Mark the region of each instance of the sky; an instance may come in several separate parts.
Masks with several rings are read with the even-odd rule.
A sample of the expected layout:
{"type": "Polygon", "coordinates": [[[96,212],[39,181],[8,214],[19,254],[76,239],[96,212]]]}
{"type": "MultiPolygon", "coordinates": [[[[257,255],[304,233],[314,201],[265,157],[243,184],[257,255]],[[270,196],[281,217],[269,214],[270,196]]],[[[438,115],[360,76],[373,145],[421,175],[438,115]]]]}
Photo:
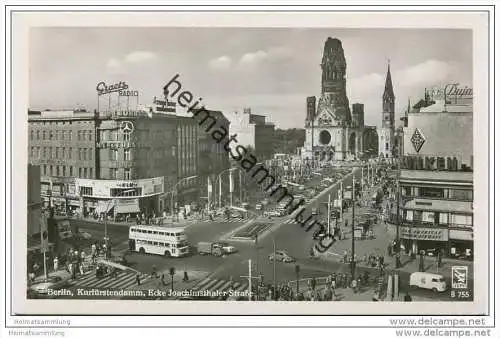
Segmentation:
{"type": "MultiPolygon", "coordinates": [[[[320,96],[321,84],[321,72],[320,65],[324,44],[328,37],[341,39],[347,64],[347,94],[350,104],[363,103],[365,107],[365,124],[377,126],[381,124],[382,98],[389,59],[396,101],[396,119],[402,114],[410,101],[414,103],[423,97],[424,89],[452,82],[472,87],[472,31],[453,29],[388,29],[224,28],[32,28],[30,36],[30,70],[29,103],[31,109],[71,109],[82,107],[92,110],[108,104],[97,97],[95,86],[102,81],[109,84],[125,81],[131,89],[139,91],[139,104],[150,105],[154,97],[161,97],[163,86],[177,73],[184,90],[188,90],[197,98],[201,98],[207,108],[224,112],[237,111],[250,107],[253,113],[264,115],[279,128],[303,128],[306,115],[306,96],[320,96]]],[[[135,99],[130,99],[129,103],[133,109],[135,99]]]]}

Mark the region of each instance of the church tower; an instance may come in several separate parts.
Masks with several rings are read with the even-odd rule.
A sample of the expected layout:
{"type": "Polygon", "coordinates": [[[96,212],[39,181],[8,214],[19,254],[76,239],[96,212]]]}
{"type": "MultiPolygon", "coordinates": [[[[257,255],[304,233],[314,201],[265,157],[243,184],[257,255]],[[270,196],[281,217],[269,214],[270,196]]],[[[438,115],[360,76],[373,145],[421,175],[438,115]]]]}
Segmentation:
{"type": "Polygon", "coordinates": [[[388,65],[385,86],[382,98],[382,121],[381,128],[379,128],[379,155],[382,157],[389,158],[393,157],[394,142],[395,124],[395,97],[393,89],[392,80],[390,69],[390,62],[388,65]]]}

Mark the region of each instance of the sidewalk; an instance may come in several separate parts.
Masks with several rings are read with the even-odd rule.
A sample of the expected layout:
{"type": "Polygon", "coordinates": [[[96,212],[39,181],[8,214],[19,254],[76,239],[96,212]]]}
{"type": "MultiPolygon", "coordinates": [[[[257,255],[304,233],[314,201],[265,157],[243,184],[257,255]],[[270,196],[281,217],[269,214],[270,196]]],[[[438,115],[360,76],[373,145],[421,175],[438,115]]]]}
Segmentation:
{"type": "MultiPolygon", "coordinates": [[[[384,256],[384,263],[389,269],[394,269],[395,265],[396,255],[389,256],[387,250],[388,246],[392,244],[395,238],[395,235],[390,226],[384,224],[379,216],[378,223],[372,226],[374,232],[375,238],[371,239],[355,239],[355,259],[358,260],[357,266],[362,267],[367,267],[367,263],[359,262],[363,257],[371,254],[384,256]]],[[[343,214],[343,223],[347,219],[350,225],[346,228],[342,223],[339,227],[347,234],[346,238],[335,243],[325,254],[321,255],[322,259],[335,262],[342,262],[344,251],[348,252],[349,258],[352,245],[351,229],[352,221],[352,208],[343,214]]],[[[473,262],[447,258],[442,258],[442,267],[438,269],[436,257],[424,256],[424,271],[440,274],[446,276],[451,276],[451,270],[452,266],[464,266],[473,267],[473,262]]],[[[401,255],[400,259],[403,266],[397,270],[410,273],[418,271],[419,257],[414,259],[406,255],[401,255]]],[[[379,213],[370,207],[356,207],[355,212],[356,216],[363,213],[379,213]]],[[[362,199],[369,202],[371,195],[380,187],[376,186],[367,191],[364,195],[362,199]]],[[[468,274],[469,279],[473,279],[473,274],[468,274]]]]}
{"type": "MultiPolygon", "coordinates": [[[[168,269],[158,272],[158,277],[151,277],[145,282],[140,285],[136,285],[130,289],[133,290],[141,290],[145,291],[154,290],[166,291],[168,293],[171,289],[171,284],[172,280],[168,269]],[[161,276],[163,273],[165,276],[165,286],[163,283],[162,285],[161,276]]],[[[186,282],[182,281],[184,272],[179,270],[175,273],[173,281],[173,287],[174,291],[178,291],[189,290],[193,288],[196,284],[205,278],[210,274],[205,271],[192,270],[188,270],[188,276],[189,280],[186,282]]]]}

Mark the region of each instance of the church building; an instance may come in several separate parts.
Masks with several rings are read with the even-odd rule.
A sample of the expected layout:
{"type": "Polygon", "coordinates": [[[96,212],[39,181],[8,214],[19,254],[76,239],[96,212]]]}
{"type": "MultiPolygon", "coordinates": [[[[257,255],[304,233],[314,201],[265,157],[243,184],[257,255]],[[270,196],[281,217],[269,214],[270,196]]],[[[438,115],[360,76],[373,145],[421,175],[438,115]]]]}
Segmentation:
{"type": "Polygon", "coordinates": [[[320,162],[343,161],[377,156],[392,157],[394,146],[394,102],[395,98],[389,66],[383,98],[382,126],[378,128],[364,125],[364,105],[360,103],[353,104],[351,109],[346,93],[346,70],[347,66],[341,41],[338,39],[329,37],[325,43],[321,66],[322,71],[321,88],[321,94],[317,103],[315,95],[306,99],[307,111],[305,124],[306,138],[301,154],[302,158],[307,161],[312,159],[314,163],[320,162]]]}

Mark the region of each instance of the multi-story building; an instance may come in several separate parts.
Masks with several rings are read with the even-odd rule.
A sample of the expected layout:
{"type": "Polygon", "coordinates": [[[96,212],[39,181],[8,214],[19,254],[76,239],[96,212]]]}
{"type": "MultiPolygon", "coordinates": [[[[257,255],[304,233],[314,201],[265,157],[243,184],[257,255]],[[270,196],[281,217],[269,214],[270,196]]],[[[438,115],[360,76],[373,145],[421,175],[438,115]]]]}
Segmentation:
{"type": "Polygon", "coordinates": [[[147,213],[158,213],[162,208],[159,197],[163,192],[171,187],[177,178],[176,163],[176,117],[142,111],[123,111],[102,113],[82,111],[43,111],[29,114],[30,152],[30,161],[42,166],[42,195],[47,201],[51,200],[54,206],[67,211],[75,211],[86,216],[114,209],[114,214],[147,213]]]}
{"type": "Polygon", "coordinates": [[[407,125],[404,129],[404,155],[401,161],[401,168],[399,180],[401,199],[399,220],[396,216],[397,206],[393,207],[389,220],[393,230],[396,231],[399,223],[399,237],[407,251],[416,254],[423,250],[441,250],[447,255],[472,257],[474,224],[473,209],[473,121],[471,100],[463,100],[460,105],[445,99],[437,99],[434,104],[420,107],[408,113],[407,125]]]}
{"type": "Polygon", "coordinates": [[[252,114],[250,108],[245,108],[243,112],[233,112],[227,115],[227,117],[230,123],[230,134],[236,134],[238,143],[240,145],[253,149],[253,154],[260,160],[271,159],[274,153],[274,146],[275,140],[274,133],[275,127],[273,123],[266,122],[266,117],[261,115],[252,114]]]}
{"type": "Polygon", "coordinates": [[[65,210],[75,210],[80,207],[79,198],[75,186],[75,178],[95,179],[98,174],[96,164],[96,125],[97,120],[96,113],[83,110],[41,111],[29,110],[28,114],[29,130],[29,163],[40,166],[41,174],[41,193],[46,207],[51,202],[56,209],[65,210]]]}
{"type": "Polygon", "coordinates": [[[32,236],[40,233],[40,222],[42,210],[43,202],[41,198],[40,181],[40,166],[28,165],[27,207],[28,209],[27,229],[27,233],[28,237],[32,237],[32,236]]]}

